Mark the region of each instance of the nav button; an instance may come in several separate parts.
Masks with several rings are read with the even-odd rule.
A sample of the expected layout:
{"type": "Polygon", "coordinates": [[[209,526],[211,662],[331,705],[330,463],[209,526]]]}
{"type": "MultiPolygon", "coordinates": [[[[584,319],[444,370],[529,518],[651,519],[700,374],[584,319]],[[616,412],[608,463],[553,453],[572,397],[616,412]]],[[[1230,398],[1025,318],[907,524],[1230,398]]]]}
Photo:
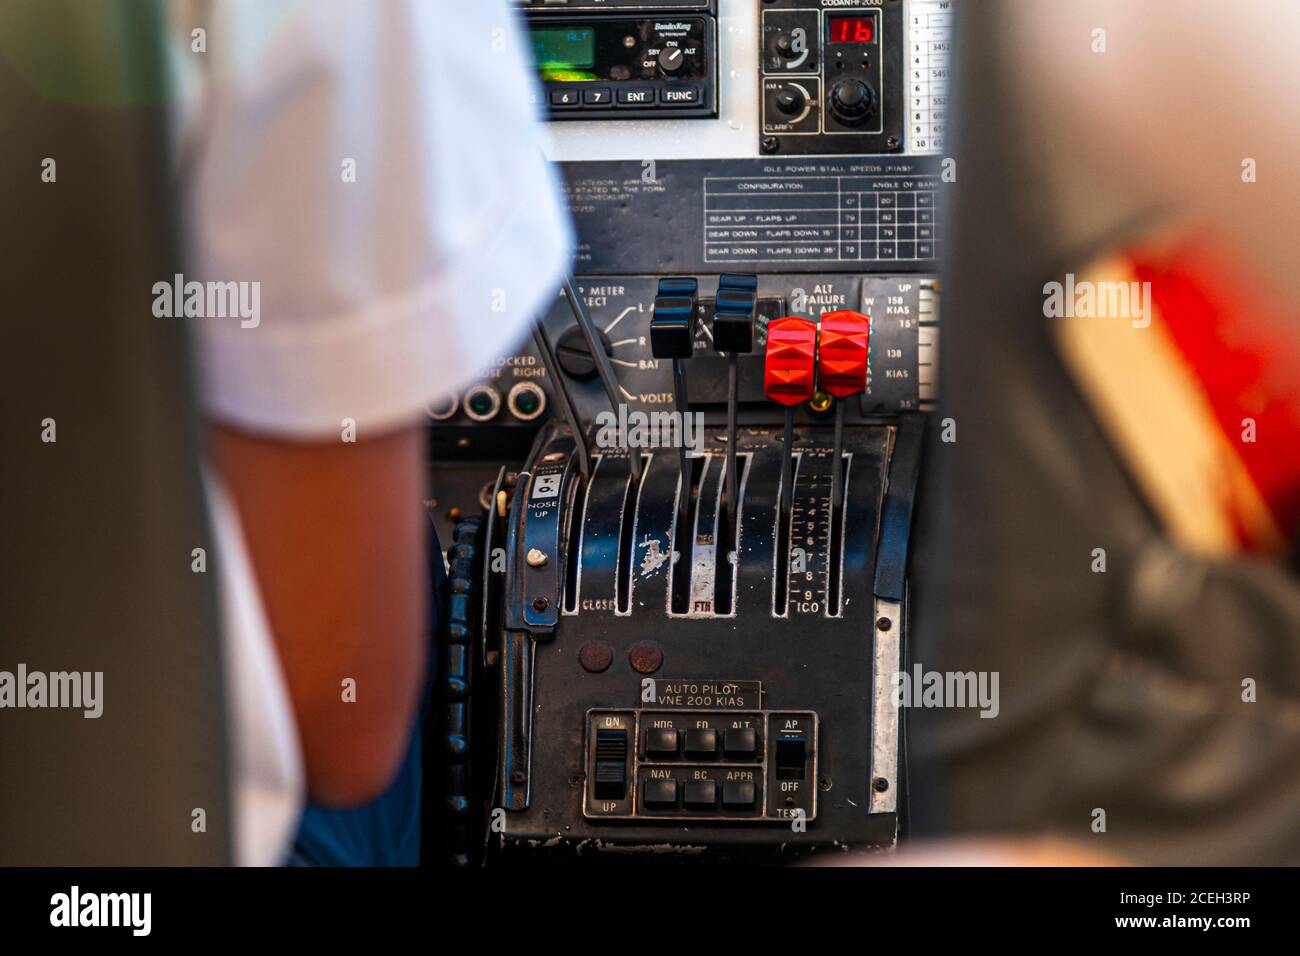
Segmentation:
{"type": "Polygon", "coordinates": [[[579,96],[577,90],[569,89],[564,90],[558,90],[550,92],[550,102],[553,107],[575,107],[579,105],[579,96]]]}
{"type": "Polygon", "coordinates": [[[677,780],[669,778],[647,779],[644,785],[644,802],[649,807],[659,807],[670,808],[676,806],[677,798],[677,780]]]}
{"type": "Polygon", "coordinates": [[[611,102],[611,94],[609,88],[588,88],[583,91],[583,101],[585,105],[592,106],[609,106],[611,102]]]}
{"type": "Polygon", "coordinates": [[[654,90],[650,88],[633,87],[618,90],[618,104],[625,106],[652,106],[654,102],[654,90]]]}
{"type": "Polygon", "coordinates": [[[660,102],[668,106],[692,106],[700,104],[700,90],[696,87],[666,87],[660,90],[660,102]]]}

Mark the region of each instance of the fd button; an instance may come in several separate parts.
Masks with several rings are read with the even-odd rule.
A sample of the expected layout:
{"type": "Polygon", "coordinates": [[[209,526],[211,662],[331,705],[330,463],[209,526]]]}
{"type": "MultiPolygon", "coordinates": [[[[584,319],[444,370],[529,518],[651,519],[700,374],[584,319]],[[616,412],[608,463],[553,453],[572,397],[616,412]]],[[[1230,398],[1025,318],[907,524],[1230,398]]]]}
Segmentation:
{"type": "Polygon", "coordinates": [[[686,752],[688,756],[697,757],[715,757],[718,748],[717,731],[711,728],[691,728],[686,731],[686,752]]]}

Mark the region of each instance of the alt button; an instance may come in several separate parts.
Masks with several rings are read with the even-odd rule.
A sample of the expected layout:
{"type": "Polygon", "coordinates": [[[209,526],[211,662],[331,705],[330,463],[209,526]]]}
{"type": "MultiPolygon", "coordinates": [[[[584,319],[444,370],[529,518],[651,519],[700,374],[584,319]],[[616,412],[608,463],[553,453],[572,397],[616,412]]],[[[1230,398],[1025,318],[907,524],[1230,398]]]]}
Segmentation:
{"type": "Polygon", "coordinates": [[[727,728],[724,733],[724,750],[727,757],[750,758],[754,757],[757,751],[757,738],[756,731],[752,728],[727,728]]]}

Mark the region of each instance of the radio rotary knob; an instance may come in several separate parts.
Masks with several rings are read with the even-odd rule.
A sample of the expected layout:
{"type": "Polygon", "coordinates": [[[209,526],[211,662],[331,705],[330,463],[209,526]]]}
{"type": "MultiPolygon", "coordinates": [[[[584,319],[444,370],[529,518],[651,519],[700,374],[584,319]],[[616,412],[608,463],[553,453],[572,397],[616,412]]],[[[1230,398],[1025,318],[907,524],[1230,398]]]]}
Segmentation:
{"type": "Polygon", "coordinates": [[[679,72],[686,63],[685,55],[679,47],[665,47],[659,55],[658,60],[659,65],[665,74],[673,74],[679,72]]]}
{"type": "Polygon", "coordinates": [[[784,87],[775,95],[775,105],[780,112],[789,116],[796,116],[803,112],[806,106],[806,99],[801,90],[791,87],[784,87]]]}
{"type": "Polygon", "coordinates": [[[835,119],[845,126],[856,126],[864,124],[874,112],[875,104],[875,96],[871,88],[860,80],[848,78],[835,83],[830,96],[830,110],[835,119]]]}

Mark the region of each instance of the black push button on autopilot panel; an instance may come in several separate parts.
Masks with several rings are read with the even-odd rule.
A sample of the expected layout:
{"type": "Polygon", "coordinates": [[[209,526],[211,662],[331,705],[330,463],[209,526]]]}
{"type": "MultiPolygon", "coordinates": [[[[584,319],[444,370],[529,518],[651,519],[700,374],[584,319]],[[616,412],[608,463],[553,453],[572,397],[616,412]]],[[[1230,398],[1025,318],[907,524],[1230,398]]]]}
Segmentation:
{"type": "Polygon", "coordinates": [[[679,734],[677,730],[672,728],[652,728],[645,731],[645,752],[647,756],[668,757],[676,756],[678,749],[679,734]]]}
{"type": "Polygon", "coordinates": [[[717,800],[717,786],[714,780],[690,780],[683,785],[683,801],[685,808],[698,809],[715,808],[717,800]]]}
{"type": "Polygon", "coordinates": [[[753,809],[756,797],[756,790],[754,782],[750,780],[728,780],[723,783],[723,806],[732,809],[753,809]]]}
{"type": "Polygon", "coordinates": [[[685,750],[687,755],[693,757],[715,757],[718,749],[718,738],[717,731],[711,728],[693,728],[687,730],[685,750]]]}
{"type": "Polygon", "coordinates": [[[675,779],[661,779],[646,779],[643,792],[644,800],[647,807],[666,808],[676,807],[678,783],[675,779]]]}
{"type": "Polygon", "coordinates": [[[752,758],[757,754],[757,736],[754,728],[726,728],[724,735],[724,750],[727,757],[752,758]]]}

